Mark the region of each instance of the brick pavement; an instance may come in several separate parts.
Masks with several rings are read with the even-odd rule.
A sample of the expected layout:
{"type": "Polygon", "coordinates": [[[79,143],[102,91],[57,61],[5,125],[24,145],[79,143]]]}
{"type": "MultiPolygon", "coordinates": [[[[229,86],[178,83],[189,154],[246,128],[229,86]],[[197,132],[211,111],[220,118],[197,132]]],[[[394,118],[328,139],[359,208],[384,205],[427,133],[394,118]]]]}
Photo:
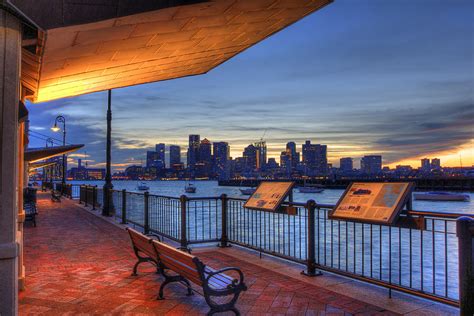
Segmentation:
{"type": "MultiPolygon", "coordinates": [[[[27,289],[20,293],[20,315],[75,315],[82,314],[111,315],[203,315],[209,310],[202,295],[185,296],[185,289],[180,285],[170,285],[165,291],[166,300],[155,300],[162,278],[155,274],[153,267],[142,264],[138,278],[131,276],[131,269],[135,261],[126,231],[86,211],[72,201],[52,204],[44,195],[40,195],[39,206],[38,227],[34,228],[28,225],[25,230],[25,259],[27,283],[27,289]]],[[[334,292],[326,288],[312,285],[279,273],[261,266],[255,265],[217,251],[207,250],[198,253],[201,258],[215,268],[230,266],[240,267],[243,271],[249,288],[240,298],[238,306],[243,315],[346,315],[350,314],[377,315],[385,315],[396,314],[383,309],[334,292]]]]}

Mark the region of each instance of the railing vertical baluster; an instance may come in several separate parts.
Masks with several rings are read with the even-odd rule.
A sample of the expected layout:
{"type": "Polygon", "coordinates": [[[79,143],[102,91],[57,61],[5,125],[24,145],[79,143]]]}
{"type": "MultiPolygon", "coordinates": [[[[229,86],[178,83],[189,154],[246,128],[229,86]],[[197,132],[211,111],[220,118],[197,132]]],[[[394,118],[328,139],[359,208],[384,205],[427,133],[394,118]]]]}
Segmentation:
{"type": "Polygon", "coordinates": [[[147,234],[149,233],[149,193],[147,190],[144,194],[144,233],[147,234]]]}
{"type": "Polygon", "coordinates": [[[315,276],[323,274],[316,270],[315,247],[315,214],[316,204],[314,200],[310,200],[306,202],[307,216],[307,232],[306,237],[307,235],[307,270],[301,273],[308,276],[315,276]]]}
{"type": "Polygon", "coordinates": [[[95,210],[96,210],[96,186],[93,186],[92,189],[92,209],[95,210]]]}
{"type": "Polygon", "coordinates": [[[181,211],[181,228],[180,245],[180,249],[185,250],[187,250],[187,222],[187,211],[186,207],[187,203],[187,198],[184,194],[180,197],[181,211]]]}
{"type": "Polygon", "coordinates": [[[88,204],[88,195],[89,187],[88,184],[85,188],[85,205],[87,208],[88,204]]]}
{"type": "Polygon", "coordinates": [[[474,220],[466,215],[457,219],[456,224],[456,233],[458,238],[459,270],[459,290],[460,312],[461,316],[474,315],[474,258],[474,220]]]}
{"type": "Polygon", "coordinates": [[[126,189],[123,189],[122,192],[122,219],[121,224],[127,224],[127,220],[126,209],[127,209],[126,205],[126,198],[127,192],[126,194],[126,189]]]}
{"type": "Polygon", "coordinates": [[[222,227],[221,238],[220,242],[219,247],[227,247],[231,246],[228,244],[227,225],[228,205],[228,199],[226,194],[222,194],[220,198],[221,200],[221,222],[222,220],[221,227],[222,227]]]}

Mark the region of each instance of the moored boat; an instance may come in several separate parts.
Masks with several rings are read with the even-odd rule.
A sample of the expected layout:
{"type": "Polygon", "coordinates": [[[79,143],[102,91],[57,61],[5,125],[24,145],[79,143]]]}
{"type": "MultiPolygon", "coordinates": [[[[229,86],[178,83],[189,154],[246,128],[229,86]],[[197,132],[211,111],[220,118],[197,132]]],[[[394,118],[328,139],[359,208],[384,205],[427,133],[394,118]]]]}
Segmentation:
{"type": "Polygon", "coordinates": [[[298,189],[300,193],[321,193],[325,190],[324,189],[317,187],[307,186],[303,186],[305,187],[299,187],[298,189]]]}
{"type": "Polygon", "coordinates": [[[137,189],[141,191],[146,191],[150,189],[148,185],[144,182],[142,182],[137,185],[137,189]]]}
{"type": "Polygon", "coordinates": [[[191,183],[187,183],[189,184],[185,186],[185,192],[188,193],[195,193],[196,191],[196,187],[191,183]]]}
{"type": "Polygon", "coordinates": [[[465,202],[470,201],[470,196],[465,194],[456,193],[442,192],[422,192],[418,193],[414,193],[414,197],[416,200],[437,201],[461,201],[465,202]]]}
{"type": "Polygon", "coordinates": [[[239,189],[242,195],[251,195],[257,190],[254,188],[246,188],[242,189],[239,189]]]}

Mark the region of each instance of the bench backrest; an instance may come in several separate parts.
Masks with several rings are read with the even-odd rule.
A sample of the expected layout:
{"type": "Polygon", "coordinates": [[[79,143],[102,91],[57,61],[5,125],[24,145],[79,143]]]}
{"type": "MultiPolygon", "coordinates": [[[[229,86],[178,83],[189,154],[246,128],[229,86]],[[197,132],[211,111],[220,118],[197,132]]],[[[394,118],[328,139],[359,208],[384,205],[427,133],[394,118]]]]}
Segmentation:
{"type": "Polygon", "coordinates": [[[133,245],[135,249],[141,252],[154,259],[156,259],[156,254],[154,249],[151,243],[152,238],[146,236],[139,232],[135,230],[130,228],[126,228],[130,236],[133,245]]]}
{"type": "Polygon", "coordinates": [[[197,269],[196,262],[198,261],[196,257],[192,255],[176,249],[161,242],[154,240],[153,239],[152,244],[158,254],[159,260],[165,267],[179,274],[195,284],[202,286],[202,283],[199,271],[197,269]]]}

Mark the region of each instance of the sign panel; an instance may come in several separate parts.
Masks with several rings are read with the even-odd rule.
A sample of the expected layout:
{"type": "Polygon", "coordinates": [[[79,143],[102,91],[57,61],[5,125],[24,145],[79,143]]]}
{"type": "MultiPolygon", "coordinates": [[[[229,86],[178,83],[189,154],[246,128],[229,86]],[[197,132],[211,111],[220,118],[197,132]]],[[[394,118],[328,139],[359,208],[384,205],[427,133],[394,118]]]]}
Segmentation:
{"type": "Polygon", "coordinates": [[[373,222],[383,224],[392,224],[398,216],[410,197],[414,186],[410,183],[351,183],[350,185],[338,202],[336,206],[329,216],[334,219],[342,219],[359,221],[364,222],[373,222]]]}
{"type": "Polygon", "coordinates": [[[245,208],[275,212],[280,205],[289,194],[295,182],[261,182],[260,184],[252,195],[246,202],[244,205],[245,208]]]}

